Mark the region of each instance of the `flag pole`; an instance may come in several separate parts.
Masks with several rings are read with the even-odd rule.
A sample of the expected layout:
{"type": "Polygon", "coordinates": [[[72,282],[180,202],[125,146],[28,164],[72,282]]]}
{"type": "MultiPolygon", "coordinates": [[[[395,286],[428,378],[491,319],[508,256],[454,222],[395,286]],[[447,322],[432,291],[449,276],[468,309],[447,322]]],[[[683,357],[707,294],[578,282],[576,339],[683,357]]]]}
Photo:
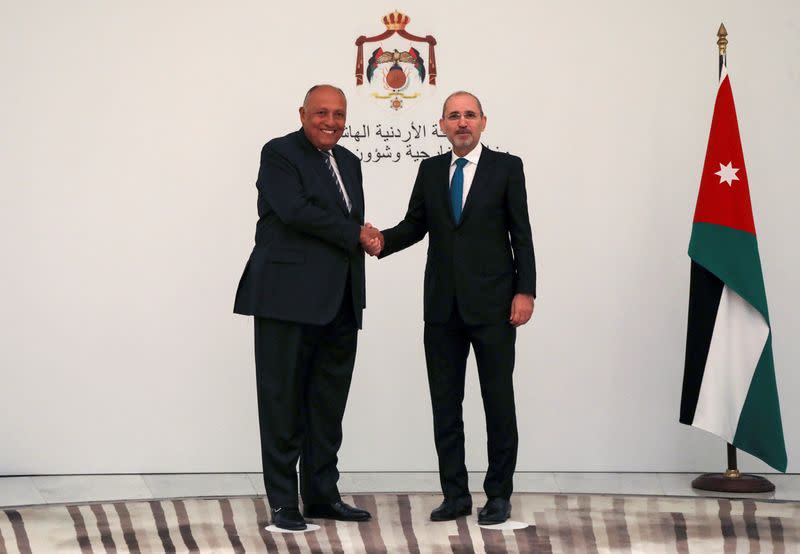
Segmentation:
{"type": "Polygon", "coordinates": [[[728,42],[727,37],[727,31],[723,23],[721,23],[717,34],[718,38],[717,43],[719,51],[718,78],[721,76],[722,68],[726,66],[727,54],[727,46],[728,42]]]}
{"type": "MultiPolygon", "coordinates": [[[[737,454],[735,445],[727,443],[727,469],[725,473],[705,473],[692,481],[692,488],[720,492],[749,493],[756,493],[771,492],[775,490],[774,484],[761,476],[740,473],[737,466],[737,454]]],[[[718,38],[717,43],[719,51],[718,77],[721,77],[722,69],[727,65],[727,30],[722,22],[717,33],[718,38]]]]}

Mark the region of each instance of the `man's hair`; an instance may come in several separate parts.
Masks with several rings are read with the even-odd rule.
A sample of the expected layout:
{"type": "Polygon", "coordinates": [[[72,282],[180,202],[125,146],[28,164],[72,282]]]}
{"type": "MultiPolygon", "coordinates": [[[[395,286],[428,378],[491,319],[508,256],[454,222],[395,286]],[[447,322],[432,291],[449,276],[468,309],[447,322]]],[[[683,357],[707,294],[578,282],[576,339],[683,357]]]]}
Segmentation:
{"type": "Polygon", "coordinates": [[[342,97],[346,100],[346,96],[344,92],[339,88],[329,84],[316,84],[309,89],[306,94],[303,101],[303,106],[305,107],[310,96],[314,91],[320,88],[327,87],[332,88],[341,94],[342,97]]]}
{"type": "Polygon", "coordinates": [[[444,119],[445,113],[446,105],[449,100],[455,96],[462,95],[466,95],[470,96],[475,99],[478,105],[481,117],[485,116],[484,115],[481,103],[478,97],[471,93],[463,90],[459,90],[452,93],[446,98],[443,104],[442,112],[442,116],[444,119]]]}

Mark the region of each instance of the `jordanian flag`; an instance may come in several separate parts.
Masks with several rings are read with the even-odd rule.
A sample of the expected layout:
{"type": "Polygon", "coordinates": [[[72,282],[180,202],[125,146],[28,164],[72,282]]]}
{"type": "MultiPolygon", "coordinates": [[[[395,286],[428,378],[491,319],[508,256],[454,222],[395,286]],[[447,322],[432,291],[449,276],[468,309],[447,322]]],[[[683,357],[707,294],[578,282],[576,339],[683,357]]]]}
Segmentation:
{"type": "Polygon", "coordinates": [[[723,66],[718,90],[688,252],[692,260],[686,356],[680,418],[680,422],[711,432],[742,450],[759,458],[777,470],[785,472],[787,463],[773,359],[770,323],[749,193],[748,183],[729,76],[723,66]]]}

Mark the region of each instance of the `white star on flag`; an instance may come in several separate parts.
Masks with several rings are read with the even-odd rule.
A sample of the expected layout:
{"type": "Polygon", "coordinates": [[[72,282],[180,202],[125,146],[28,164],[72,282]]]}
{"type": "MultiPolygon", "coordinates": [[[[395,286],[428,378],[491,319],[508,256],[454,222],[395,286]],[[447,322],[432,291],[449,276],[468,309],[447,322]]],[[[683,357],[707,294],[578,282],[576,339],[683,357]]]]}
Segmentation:
{"type": "Polygon", "coordinates": [[[740,169],[732,167],[732,162],[730,162],[726,165],[720,164],[720,170],[714,174],[720,176],[720,184],[726,182],[730,188],[733,180],[739,180],[736,174],[740,169]]]}

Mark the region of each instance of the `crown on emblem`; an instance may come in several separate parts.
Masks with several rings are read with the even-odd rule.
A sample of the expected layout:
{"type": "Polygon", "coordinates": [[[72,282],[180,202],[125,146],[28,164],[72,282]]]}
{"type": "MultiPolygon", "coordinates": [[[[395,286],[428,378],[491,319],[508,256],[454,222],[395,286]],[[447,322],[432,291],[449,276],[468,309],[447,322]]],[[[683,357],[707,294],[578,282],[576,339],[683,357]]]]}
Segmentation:
{"type": "Polygon", "coordinates": [[[393,12],[388,14],[383,17],[383,22],[387,29],[396,31],[399,30],[403,30],[410,21],[410,17],[396,10],[393,12]]]}

